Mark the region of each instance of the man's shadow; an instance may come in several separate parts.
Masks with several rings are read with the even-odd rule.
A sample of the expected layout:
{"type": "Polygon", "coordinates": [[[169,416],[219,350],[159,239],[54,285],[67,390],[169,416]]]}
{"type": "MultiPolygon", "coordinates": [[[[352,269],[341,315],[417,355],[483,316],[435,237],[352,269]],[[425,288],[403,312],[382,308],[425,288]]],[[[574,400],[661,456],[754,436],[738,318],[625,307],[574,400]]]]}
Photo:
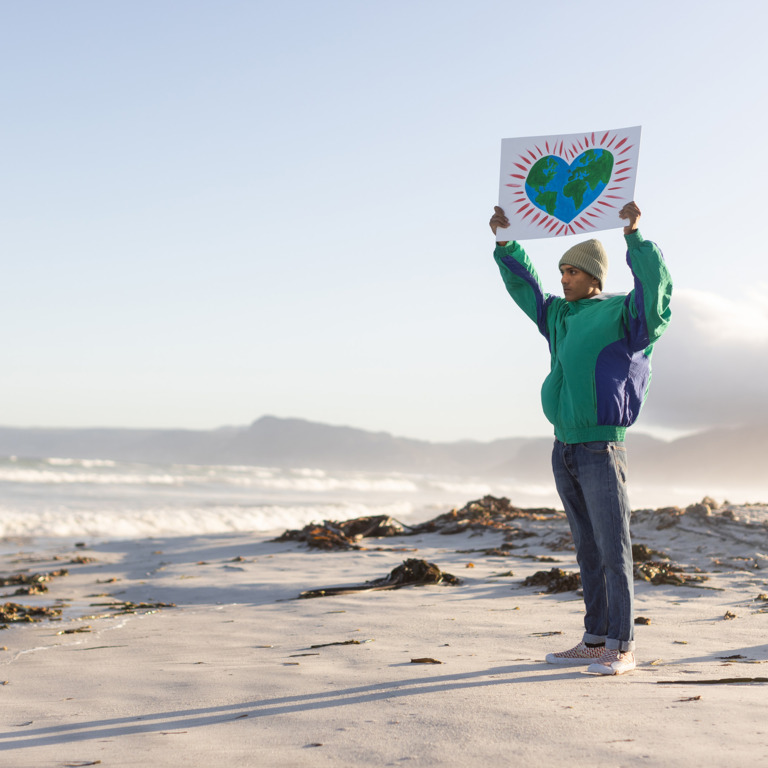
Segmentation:
{"type": "MultiPolygon", "coordinates": [[[[0,751],[4,751],[124,736],[133,734],[185,730],[219,724],[233,720],[259,718],[338,707],[346,707],[405,697],[446,694],[453,691],[492,686],[508,686],[579,678],[585,676],[581,668],[558,669],[538,663],[527,663],[472,672],[380,682],[339,690],[293,695],[219,706],[158,712],[137,716],[94,720],[37,728],[20,725],[12,731],[0,732],[0,751]]],[[[409,666],[405,663],[392,666],[409,666]]]]}

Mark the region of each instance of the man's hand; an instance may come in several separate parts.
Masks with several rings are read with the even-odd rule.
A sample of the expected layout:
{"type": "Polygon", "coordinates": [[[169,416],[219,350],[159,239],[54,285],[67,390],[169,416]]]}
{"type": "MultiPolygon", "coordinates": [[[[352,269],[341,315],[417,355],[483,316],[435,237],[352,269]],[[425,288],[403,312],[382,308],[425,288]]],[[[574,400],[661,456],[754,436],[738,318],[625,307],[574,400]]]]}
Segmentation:
{"type": "Polygon", "coordinates": [[[624,227],[624,235],[629,234],[637,229],[637,221],[641,215],[641,211],[634,201],[625,204],[619,212],[619,218],[628,220],[628,225],[624,227]]]}
{"type": "Polygon", "coordinates": [[[498,228],[506,228],[511,225],[502,208],[498,206],[494,206],[494,213],[489,222],[489,224],[495,236],[498,228]]]}

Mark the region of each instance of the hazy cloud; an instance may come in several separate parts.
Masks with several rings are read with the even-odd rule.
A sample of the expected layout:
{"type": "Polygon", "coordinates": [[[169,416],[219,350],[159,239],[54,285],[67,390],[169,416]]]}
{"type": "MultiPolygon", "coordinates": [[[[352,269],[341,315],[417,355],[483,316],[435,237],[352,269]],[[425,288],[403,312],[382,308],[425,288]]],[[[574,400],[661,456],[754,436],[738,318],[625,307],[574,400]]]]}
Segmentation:
{"type": "Polygon", "coordinates": [[[654,378],[644,417],[650,423],[672,427],[695,428],[731,424],[747,424],[768,419],[768,286],[740,287],[731,281],[728,295],[681,289],[674,292],[672,323],[654,351],[654,378]]]}

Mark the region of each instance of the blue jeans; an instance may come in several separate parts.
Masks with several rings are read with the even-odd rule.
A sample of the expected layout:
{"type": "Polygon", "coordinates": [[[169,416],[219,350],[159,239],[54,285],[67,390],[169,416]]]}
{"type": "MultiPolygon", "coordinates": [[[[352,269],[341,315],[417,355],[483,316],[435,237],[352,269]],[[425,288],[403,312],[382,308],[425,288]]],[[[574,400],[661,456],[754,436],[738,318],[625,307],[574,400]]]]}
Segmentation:
{"type": "Polygon", "coordinates": [[[552,457],[552,464],[556,486],[567,516],[573,537],[580,571],[586,612],[584,641],[590,643],[605,643],[607,649],[634,651],[633,582],[633,568],[629,524],[631,510],[626,488],[627,463],[624,442],[597,441],[571,444],[555,441],[552,457]]]}

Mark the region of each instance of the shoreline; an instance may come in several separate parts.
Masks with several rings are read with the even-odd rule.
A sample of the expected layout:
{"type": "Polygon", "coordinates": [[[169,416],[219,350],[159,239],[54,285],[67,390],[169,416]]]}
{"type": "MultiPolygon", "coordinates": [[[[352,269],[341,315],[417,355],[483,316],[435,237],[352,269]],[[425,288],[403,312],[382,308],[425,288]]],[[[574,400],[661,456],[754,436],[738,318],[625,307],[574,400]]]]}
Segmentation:
{"type": "Polygon", "coordinates": [[[739,521],[737,513],[691,507],[686,511],[638,511],[633,518],[633,541],[667,554],[689,574],[707,578],[687,585],[636,581],[636,614],[650,623],[636,626],[638,668],[624,677],[595,679],[581,668],[564,669],[543,664],[544,654],[570,646],[581,637],[583,604],[576,591],[551,594],[520,585],[526,577],[554,567],[576,570],[562,518],[516,519],[512,548],[498,555],[509,531],[489,527],[359,540],[360,549],[320,552],[297,542],[274,542],[269,535],[223,534],[104,541],[0,555],[1,574],[68,569],[69,575],[52,579],[43,595],[9,597],[5,586],[4,601],[62,606],[63,619],[12,626],[0,634],[0,695],[5,698],[0,763],[20,768],[70,764],[202,766],[224,761],[235,766],[507,764],[514,757],[542,766],[596,764],[679,766],[739,765],[768,756],[764,683],[745,682],[768,677],[768,584],[765,524],[739,521]],[[462,580],[460,586],[432,585],[296,599],[305,590],[360,584],[383,577],[408,558],[423,558],[462,580]]]}

